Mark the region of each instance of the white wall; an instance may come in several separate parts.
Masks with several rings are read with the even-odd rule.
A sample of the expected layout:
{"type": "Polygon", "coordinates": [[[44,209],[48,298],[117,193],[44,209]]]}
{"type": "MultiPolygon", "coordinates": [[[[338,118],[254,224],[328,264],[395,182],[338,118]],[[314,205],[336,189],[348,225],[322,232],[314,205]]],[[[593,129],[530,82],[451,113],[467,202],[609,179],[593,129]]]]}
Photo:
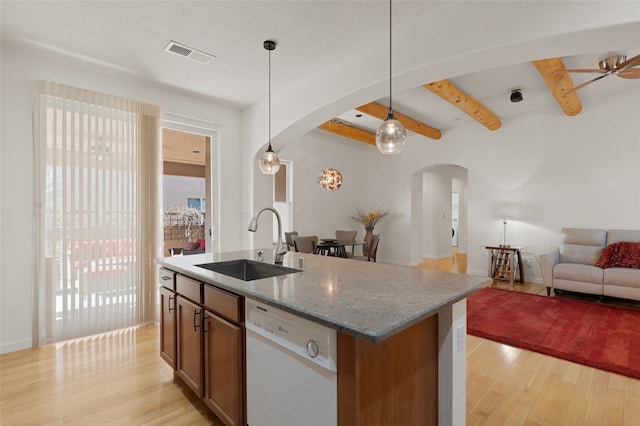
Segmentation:
{"type": "MultiPolygon", "coordinates": [[[[373,150],[378,151],[375,147],[358,142],[337,138],[319,130],[311,132],[302,140],[283,149],[280,154],[281,158],[293,161],[293,230],[298,231],[299,235],[316,235],[320,238],[333,238],[337,229],[358,231],[357,239],[364,239],[365,230],[362,225],[350,219],[349,216],[354,215],[356,205],[366,210],[369,206],[378,207],[381,200],[376,197],[370,197],[362,189],[367,187],[366,182],[368,173],[367,158],[373,150]],[[343,184],[339,190],[331,192],[323,191],[317,181],[320,172],[329,166],[340,171],[343,176],[343,184]]],[[[387,219],[385,219],[376,228],[376,234],[387,219]]]]}
{"type": "Polygon", "coordinates": [[[221,191],[220,239],[223,251],[241,249],[246,233],[246,222],[240,220],[237,214],[243,204],[242,194],[242,148],[243,136],[241,111],[216,104],[189,94],[174,92],[167,88],[153,85],[140,79],[114,71],[87,65],[83,67],[65,61],[61,58],[40,54],[33,47],[28,53],[3,45],[1,69],[1,132],[0,179],[2,203],[0,213],[0,231],[1,235],[0,256],[2,263],[0,274],[0,353],[31,347],[33,310],[32,305],[32,193],[33,159],[31,114],[34,80],[42,79],[143,101],[160,106],[168,112],[213,123],[220,131],[220,155],[224,160],[221,165],[221,175],[226,179],[221,191]]]}
{"type": "MultiPolygon", "coordinates": [[[[295,226],[304,232],[325,235],[340,224],[355,203],[381,205],[392,208],[393,214],[376,228],[382,233],[382,244],[378,256],[379,261],[400,264],[415,264],[416,260],[410,257],[415,238],[422,239],[422,231],[411,216],[412,175],[429,166],[441,164],[460,165],[468,170],[467,209],[467,245],[469,273],[487,275],[487,253],[484,246],[500,242],[502,222],[493,218],[493,204],[497,202],[513,202],[521,205],[521,220],[508,223],[510,244],[523,246],[524,257],[536,256],[558,244],[561,227],[640,228],[640,107],[637,102],[640,86],[630,80],[624,92],[612,93],[605,99],[592,99],[584,104],[583,112],[575,117],[564,116],[559,110],[539,115],[530,115],[504,124],[501,129],[494,132],[479,130],[475,124],[448,132],[438,143],[410,136],[404,151],[394,156],[382,155],[373,147],[344,139],[317,131],[312,132],[282,151],[295,165],[295,226]],[[315,182],[316,174],[325,166],[338,167],[345,177],[345,188],[328,195],[319,191],[315,182]]],[[[429,220],[429,202],[425,197],[424,215],[429,220]]]]}

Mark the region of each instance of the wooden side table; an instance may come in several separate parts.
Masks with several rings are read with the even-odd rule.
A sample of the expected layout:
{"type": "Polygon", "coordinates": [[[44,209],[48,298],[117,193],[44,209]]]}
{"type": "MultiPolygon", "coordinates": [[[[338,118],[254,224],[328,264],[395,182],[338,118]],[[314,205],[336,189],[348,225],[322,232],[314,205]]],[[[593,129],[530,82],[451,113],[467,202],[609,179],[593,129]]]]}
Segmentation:
{"type": "Polygon", "coordinates": [[[524,283],[522,258],[520,247],[487,246],[485,248],[491,252],[491,256],[489,266],[489,276],[496,280],[500,280],[509,281],[511,289],[513,288],[516,275],[519,277],[519,282],[524,283]]]}

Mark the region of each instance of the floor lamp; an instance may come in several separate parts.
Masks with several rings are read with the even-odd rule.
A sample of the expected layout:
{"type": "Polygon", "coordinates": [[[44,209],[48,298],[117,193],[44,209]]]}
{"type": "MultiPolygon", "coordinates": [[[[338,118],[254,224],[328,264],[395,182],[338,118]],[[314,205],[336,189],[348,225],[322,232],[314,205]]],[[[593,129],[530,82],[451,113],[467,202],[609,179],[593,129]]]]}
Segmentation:
{"type": "Polygon", "coordinates": [[[496,203],[498,204],[494,204],[494,217],[497,218],[502,219],[503,223],[503,237],[502,242],[499,246],[507,248],[511,246],[507,242],[507,227],[508,219],[518,219],[519,215],[519,206],[516,204],[496,203]]]}

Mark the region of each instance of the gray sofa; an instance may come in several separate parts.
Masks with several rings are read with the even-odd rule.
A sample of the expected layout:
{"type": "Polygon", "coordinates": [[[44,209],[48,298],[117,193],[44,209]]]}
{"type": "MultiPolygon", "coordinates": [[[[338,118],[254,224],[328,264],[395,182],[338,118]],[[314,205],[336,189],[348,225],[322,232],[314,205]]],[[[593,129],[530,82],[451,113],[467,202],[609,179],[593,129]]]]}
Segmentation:
{"type": "Polygon", "coordinates": [[[547,294],[550,295],[551,290],[562,290],[596,295],[601,297],[606,296],[640,301],[640,269],[621,267],[600,268],[596,265],[605,247],[611,244],[622,242],[640,242],[640,230],[614,230],[571,228],[563,228],[562,233],[562,243],[558,249],[540,255],[540,262],[543,280],[547,288],[547,294]]]}

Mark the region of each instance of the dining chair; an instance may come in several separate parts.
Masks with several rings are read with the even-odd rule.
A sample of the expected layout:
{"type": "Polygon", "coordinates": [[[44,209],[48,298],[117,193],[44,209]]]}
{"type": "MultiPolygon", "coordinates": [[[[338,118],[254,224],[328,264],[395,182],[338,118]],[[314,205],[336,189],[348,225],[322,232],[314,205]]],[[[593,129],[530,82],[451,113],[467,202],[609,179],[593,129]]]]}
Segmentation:
{"type": "Polygon", "coordinates": [[[302,236],[294,235],[292,237],[294,245],[295,251],[297,252],[310,253],[314,253],[316,249],[318,242],[318,236],[302,236]]]}
{"type": "Polygon", "coordinates": [[[292,231],[290,232],[285,232],[285,238],[288,252],[294,250],[294,243],[292,237],[298,235],[298,231],[292,231]]]}
{"type": "MultiPolygon", "coordinates": [[[[353,241],[354,243],[351,247],[352,247],[351,253],[347,252],[346,251],[347,257],[354,257],[355,253],[355,242],[357,234],[357,230],[355,231],[336,230],[335,235],[337,240],[342,242],[353,241]]],[[[350,244],[345,244],[346,246],[350,244]]]]}
{"type": "Polygon", "coordinates": [[[350,258],[357,260],[371,261],[376,262],[377,253],[377,249],[379,244],[380,234],[372,234],[368,256],[354,256],[350,258]]]}

